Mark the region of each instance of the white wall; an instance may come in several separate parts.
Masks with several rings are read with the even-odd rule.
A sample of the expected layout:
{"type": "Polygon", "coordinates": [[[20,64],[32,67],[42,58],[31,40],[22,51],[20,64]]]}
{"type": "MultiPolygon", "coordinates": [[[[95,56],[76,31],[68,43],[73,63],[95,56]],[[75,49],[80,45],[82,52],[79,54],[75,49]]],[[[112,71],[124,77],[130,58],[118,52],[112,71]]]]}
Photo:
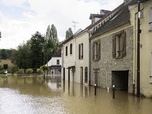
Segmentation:
{"type": "MultiPolygon", "coordinates": [[[[70,66],[75,66],[75,39],[71,39],[70,41],[64,44],[63,43],[62,52],[62,59],[63,65],[62,63],[61,77],[63,80],[63,68],[65,68],[65,80],[68,80],[68,69],[66,69],[70,66]],[[70,44],[72,44],[72,54],[70,54],[70,44]],[[66,56],[65,52],[66,54],[66,45],[68,48],[68,55],[66,56]]],[[[72,74],[73,76],[71,69],[70,72],[70,78],[71,82],[73,79],[72,76],[73,78],[72,74]]]]}
{"type": "Polygon", "coordinates": [[[83,79],[83,83],[86,81],[84,81],[85,77],[85,67],[88,67],[88,82],[89,80],[89,36],[88,32],[85,32],[83,33],[77,37],[76,38],[76,82],[81,83],[81,79],[83,79]],[[79,59],[79,44],[80,44],[83,43],[83,59],[79,59]],[[83,78],[81,76],[81,67],[83,67],[83,78]]]}
{"type": "Polygon", "coordinates": [[[62,65],[62,58],[60,57],[52,57],[48,63],[48,66],[57,65],[57,60],[59,60],[59,65],[62,65]]]}

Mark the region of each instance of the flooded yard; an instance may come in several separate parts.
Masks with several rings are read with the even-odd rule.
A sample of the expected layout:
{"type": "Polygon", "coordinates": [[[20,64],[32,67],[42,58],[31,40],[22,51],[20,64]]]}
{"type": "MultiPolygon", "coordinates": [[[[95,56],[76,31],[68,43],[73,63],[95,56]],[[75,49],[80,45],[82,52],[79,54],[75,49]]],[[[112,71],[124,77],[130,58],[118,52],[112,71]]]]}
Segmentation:
{"type": "Polygon", "coordinates": [[[106,90],[99,88],[97,88],[97,92],[95,97],[94,92],[94,87],[85,86],[80,84],[74,83],[69,83],[66,81],[62,81],[59,79],[47,79],[49,78],[43,79],[43,76],[28,77],[8,76],[8,78],[4,78],[0,77],[0,114],[152,114],[152,99],[142,98],[140,99],[136,97],[134,97],[126,92],[118,91],[116,91],[116,95],[114,100],[112,97],[112,91],[108,92],[106,90]]]}

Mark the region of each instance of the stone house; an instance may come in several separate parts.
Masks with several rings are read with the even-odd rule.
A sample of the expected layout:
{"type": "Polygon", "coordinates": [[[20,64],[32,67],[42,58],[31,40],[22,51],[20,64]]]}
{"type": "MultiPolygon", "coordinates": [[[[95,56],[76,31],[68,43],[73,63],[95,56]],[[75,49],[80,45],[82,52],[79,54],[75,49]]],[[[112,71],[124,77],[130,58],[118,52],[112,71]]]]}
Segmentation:
{"type": "Polygon", "coordinates": [[[128,6],[130,2],[128,1],[124,1],[124,3],[119,6],[99,21],[98,22],[91,30],[90,28],[90,40],[91,44],[90,48],[91,52],[91,85],[97,84],[96,85],[103,88],[112,87],[112,85],[115,85],[116,89],[119,90],[127,90],[128,92],[132,92],[133,84],[133,27],[130,22],[130,14],[128,6]]]}
{"type": "Polygon", "coordinates": [[[5,59],[7,60],[0,60],[0,70],[5,70],[6,73],[11,67],[14,67],[14,65],[11,61],[10,59],[5,59]]]}
{"type": "Polygon", "coordinates": [[[115,9],[108,15],[104,18],[99,21],[90,31],[91,53],[92,58],[91,63],[91,85],[98,84],[96,85],[103,88],[115,86],[117,90],[126,90],[130,93],[132,93],[135,84],[135,93],[138,93],[137,90],[139,88],[141,94],[147,97],[151,97],[152,95],[152,47],[151,42],[152,42],[151,38],[152,34],[152,0],[140,0],[140,7],[138,5],[138,0],[130,0],[126,1],[115,9]],[[140,43],[138,48],[138,35],[140,38],[140,43]],[[138,31],[138,18],[139,22],[140,29],[138,31]],[[140,74],[140,82],[138,76],[138,71],[140,74]],[[138,6],[140,10],[138,12],[138,6]],[[140,54],[138,59],[138,53],[140,54]],[[139,67],[138,67],[138,60],[139,62],[139,67]],[[138,50],[139,47],[139,53],[138,50]]]}

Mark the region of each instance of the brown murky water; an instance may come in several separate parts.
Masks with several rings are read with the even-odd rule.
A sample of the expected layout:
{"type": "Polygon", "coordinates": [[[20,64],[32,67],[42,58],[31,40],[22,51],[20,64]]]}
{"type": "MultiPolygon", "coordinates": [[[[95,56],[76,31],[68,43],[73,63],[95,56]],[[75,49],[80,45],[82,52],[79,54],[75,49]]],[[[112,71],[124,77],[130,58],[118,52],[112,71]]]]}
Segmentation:
{"type": "Polygon", "coordinates": [[[60,82],[60,80],[54,80],[46,79],[44,80],[42,76],[34,77],[25,77],[9,76],[8,78],[4,78],[0,77],[0,114],[152,114],[152,99],[148,99],[144,98],[139,99],[130,95],[129,95],[125,92],[116,92],[116,97],[114,100],[112,97],[112,92],[107,92],[107,91],[100,88],[97,88],[97,94],[95,97],[94,93],[94,89],[95,88],[91,87],[84,86],[80,84],[64,82],[60,82]]]}

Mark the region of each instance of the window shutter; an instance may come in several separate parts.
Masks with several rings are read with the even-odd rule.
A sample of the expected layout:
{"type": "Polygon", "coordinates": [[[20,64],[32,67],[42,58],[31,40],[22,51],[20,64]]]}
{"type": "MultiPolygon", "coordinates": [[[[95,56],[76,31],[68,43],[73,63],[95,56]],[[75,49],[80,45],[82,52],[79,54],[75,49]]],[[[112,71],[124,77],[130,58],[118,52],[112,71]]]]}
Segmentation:
{"type": "Polygon", "coordinates": [[[98,46],[98,60],[100,60],[101,52],[101,44],[99,39],[98,46]]]}
{"type": "Polygon", "coordinates": [[[91,44],[93,44],[92,47],[92,60],[94,60],[95,54],[94,50],[96,49],[94,49],[95,47],[94,43],[91,44]]]}
{"type": "Polygon", "coordinates": [[[126,32],[123,31],[122,37],[123,47],[122,53],[122,57],[126,56],[126,32]]]}
{"type": "Polygon", "coordinates": [[[112,55],[114,59],[116,56],[116,37],[114,36],[112,40],[112,55]]]}

